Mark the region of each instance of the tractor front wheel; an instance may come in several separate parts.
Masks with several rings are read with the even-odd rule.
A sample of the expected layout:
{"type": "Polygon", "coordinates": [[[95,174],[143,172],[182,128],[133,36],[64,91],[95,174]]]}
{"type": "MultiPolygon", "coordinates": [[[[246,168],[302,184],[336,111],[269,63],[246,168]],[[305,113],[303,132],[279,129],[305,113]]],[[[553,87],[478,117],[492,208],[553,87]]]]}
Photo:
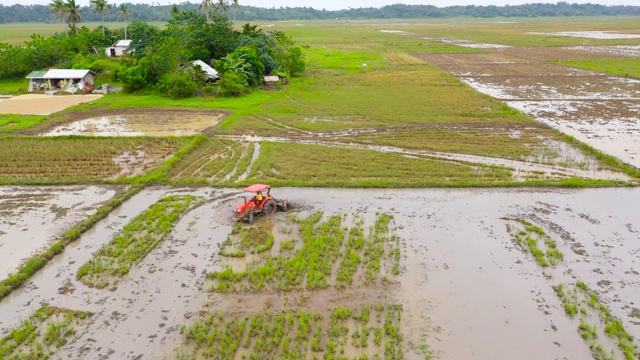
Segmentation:
{"type": "Polygon", "coordinates": [[[249,224],[253,224],[254,222],[254,213],[252,212],[250,212],[247,217],[247,220],[249,224]]]}
{"type": "Polygon", "coordinates": [[[276,205],[274,201],[270,199],[264,204],[263,211],[265,214],[269,216],[274,214],[276,211],[276,205]]]}

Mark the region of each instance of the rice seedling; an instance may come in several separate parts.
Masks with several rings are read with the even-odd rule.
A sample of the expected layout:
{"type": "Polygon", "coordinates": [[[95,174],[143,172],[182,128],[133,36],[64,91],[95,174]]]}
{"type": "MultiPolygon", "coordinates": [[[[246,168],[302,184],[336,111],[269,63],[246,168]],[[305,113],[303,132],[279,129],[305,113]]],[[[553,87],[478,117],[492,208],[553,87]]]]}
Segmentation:
{"type": "Polygon", "coordinates": [[[557,246],[556,241],[546,234],[542,228],[534,225],[528,221],[523,219],[516,219],[516,224],[507,224],[507,229],[514,237],[517,244],[526,252],[532,254],[537,264],[543,267],[555,266],[564,260],[564,256],[557,246]]]}
{"type": "MultiPolygon", "coordinates": [[[[403,359],[403,351],[401,342],[402,336],[399,329],[401,307],[396,305],[382,305],[384,321],[376,321],[370,326],[353,319],[352,314],[363,312],[363,308],[337,308],[329,310],[329,327],[323,326],[323,314],[306,310],[290,313],[265,311],[253,314],[243,315],[209,314],[181,327],[183,346],[189,350],[190,355],[183,355],[179,358],[193,359],[212,357],[219,359],[256,359],[275,358],[304,359],[321,355],[326,358],[339,359],[351,359],[346,354],[352,349],[357,349],[368,358],[382,351],[387,351],[389,359],[403,359]],[[373,333],[376,337],[377,344],[370,344],[369,339],[373,333]]],[[[372,305],[366,305],[370,310],[372,305]]]]}
{"type": "MultiPolygon", "coordinates": [[[[578,331],[585,340],[594,339],[600,335],[614,339],[617,343],[617,348],[625,359],[633,360],[640,359],[640,349],[634,341],[634,337],[627,332],[621,320],[612,316],[610,312],[606,306],[598,301],[597,295],[594,291],[589,289],[588,285],[582,281],[578,281],[573,286],[567,287],[562,284],[554,286],[554,290],[561,300],[567,313],[572,316],[578,312],[582,313],[582,318],[578,327],[578,331]],[[599,324],[588,324],[584,318],[599,319],[599,324]],[[598,330],[598,325],[602,330],[598,330]]],[[[601,345],[592,340],[590,347],[597,359],[615,359],[614,350],[609,355],[604,351],[601,345]]]]}
{"type": "Polygon", "coordinates": [[[0,155],[0,182],[16,184],[70,182],[94,181],[119,177],[126,170],[124,164],[127,158],[132,157],[140,152],[144,152],[144,159],[137,167],[139,172],[146,172],[159,166],[161,162],[185,143],[185,139],[175,138],[90,138],[72,137],[50,138],[26,137],[9,137],[1,139],[4,150],[0,155]]]}
{"type": "MultiPolygon", "coordinates": [[[[323,213],[317,212],[304,219],[296,219],[299,235],[302,239],[302,248],[290,254],[280,254],[257,259],[248,265],[246,271],[236,273],[231,267],[207,274],[207,278],[215,280],[211,290],[221,292],[264,291],[288,291],[305,288],[310,290],[326,288],[330,286],[343,287],[350,286],[357,280],[355,276],[359,271],[364,272],[366,283],[373,284],[378,282],[382,265],[390,260],[390,256],[383,256],[388,253],[395,253],[395,248],[399,246],[399,240],[391,241],[388,224],[392,217],[380,215],[366,237],[361,224],[351,227],[343,227],[344,218],[340,215],[334,215],[322,222],[323,213]],[[393,246],[387,247],[389,243],[393,246]]],[[[255,250],[267,251],[274,244],[273,235],[265,232],[263,236],[265,243],[255,250]]],[[[239,242],[230,239],[225,246],[232,244],[235,250],[224,250],[228,253],[238,250],[251,252],[239,242]]],[[[244,236],[246,230],[238,230],[234,237],[244,236]]],[[[261,227],[248,227],[251,231],[258,232],[261,227]]]]}
{"type": "Polygon", "coordinates": [[[187,196],[171,196],[160,200],[125,226],[123,230],[118,234],[106,245],[99,250],[91,260],[78,269],[77,278],[87,286],[101,288],[114,284],[125,275],[164,239],[171,231],[175,222],[183,212],[192,206],[196,206],[204,202],[204,198],[187,196]]]}
{"type": "Polygon", "coordinates": [[[57,350],[68,342],[71,337],[76,333],[76,327],[92,313],[77,311],[54,307],[44,306],[37,310],[17,328],[11,329],[7,335],[0,339],[0,358],[5,359],[42,359],[54,355],[57,350]]]}

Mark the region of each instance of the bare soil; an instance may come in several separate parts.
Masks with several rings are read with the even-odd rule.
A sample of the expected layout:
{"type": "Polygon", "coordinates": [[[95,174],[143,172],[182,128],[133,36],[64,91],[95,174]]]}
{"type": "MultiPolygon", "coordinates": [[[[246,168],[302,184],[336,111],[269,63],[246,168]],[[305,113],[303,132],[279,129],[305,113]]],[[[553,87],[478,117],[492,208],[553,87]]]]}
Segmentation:
{"type": "MultiPolygon", "coordinates": [[[[54,357],[84,359],[175,358],[180,348],[179,327],[204,310],[243,313],[288,307],[319,309],[369,302],[384,301],[402,304],[405,357],[409,359],[425,358],[418,349],[426,345],[441,359],[515,359],[529,353],[545,359],[586,359],[591,357],[589,345],[577,331],[579,318],[569,319],[551,286],[558,283],[582,280],[597,292],[599,298],[636,338],[640,336],[637,300],[640,296],[640,229],[637,224],[640,199],[640,189],[536,190],[529,189],[399,190],[275,189],[272,195],[291,201],[302,214],[323,210],[326,216],[337,214],[359,214],[368,221],[380,213],[394,214],[392,232],[400,238],[402,272],[396,281],[384,288],[367,287],[315,292],[267,293],[241,297],[209,292],[204,274],[220,266],[219,247],[232,230],[231,210],[240,197],[240,191],[229,189],[147,188],[125,203],[69,247],[28,282],[26,286],[0,302],[0,336],[29,316],[41,303],[96,313],[54,357]],[[208,196],[209,202],[187,213],[179,220],[170,236],[157,247],[114,288],[100,290],[88,288],[75,279],[76,270],[136,216],[159,199],[171,194],[208,196]],[[553,238],[564,255],[563,267],[549,270],[542,268],[514,242],[506,227],[508,218],[525,218],[541,227],[553,238]]],[[[30,221],[37,224],[43,218],[35,216],[30,221]]],[[[284,219],[281,212],[273,220],[284,219]]]]}
{"type": "Polygon", "coordinates": [[[29,94],[6,98],[0,98],[0,114],[40,115],[49,115],[53,113],[61,111],[69,107],[92,101],[101,97],[103,95],[95,95],[91,94],[85,95],[53,95],[29,94]]]}

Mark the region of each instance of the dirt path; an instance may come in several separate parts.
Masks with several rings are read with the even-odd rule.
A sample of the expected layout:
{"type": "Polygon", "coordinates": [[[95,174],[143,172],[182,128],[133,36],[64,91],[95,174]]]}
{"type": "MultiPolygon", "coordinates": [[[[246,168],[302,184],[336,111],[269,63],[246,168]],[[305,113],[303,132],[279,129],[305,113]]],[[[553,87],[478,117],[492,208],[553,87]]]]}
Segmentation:
{"type": "MultiPolygon", "coordinates": [[[[388,295],[403,306],[403,331],[407,359],[417,359],[419,345],[428,345],[440,359],[514,359],[530,353],[545,359],[590,359],[589,345],[576,330],[580,320],[567,318],[561,303],[550,287],[560,281],[581,279],[597,292],[599,298],[636,338],[640,336],[637,300],[640,296],[640,229],[637,224],[640,200],[640,189],[534,190],[529,189],[397,190],[346,190],[277,188],[278,196],[298,205],[303,212],[324,211],[326,216],[334,214],[358,214],[367,218],[386,211],[393,214],[394,233],[400,238],[402,273],[388,295]],[[505,218],[527,218],[543,228],[556,241],[565,258],[561,272],[544,270],[516,246],[507,230],[505,218]]],[[[219,244],[226,239],[231,230],[230,212],[239,194],[238,190],[157,188],[144,190],[98,224],[28,282],[25,287],[0,302],[0,336],[24,319],[44,301],[50,305],[95,312],[90,322],[57,354],[55,358],[98,359],[174,358],[179,350],[179,328],[206,305],[222,306],[233,302],[233,297],[205,291],[204,273],[213,269],[218,262],[219,244]],[[172,233],[113,289],[89,289],[75,279],[76,270],[126,224],[155,201],[170,194],[206,196],[209,202],[185,214],[178,222],[172,233]]],[[[312,304],[317,307],[353,295],[328,292],[312,304]]],[[[266,297],[256,296],[256,304],[266,297]]]]}
{"type": "Polygon", "coordinates": [[[53,96],[49,95],[33,94],[23,95],[7,98],[0,98],[0,114],[42,115],[48,115],[65,109],[72,106],[92,101],[101,97],[103,95],[57,95],[53,96]]]}

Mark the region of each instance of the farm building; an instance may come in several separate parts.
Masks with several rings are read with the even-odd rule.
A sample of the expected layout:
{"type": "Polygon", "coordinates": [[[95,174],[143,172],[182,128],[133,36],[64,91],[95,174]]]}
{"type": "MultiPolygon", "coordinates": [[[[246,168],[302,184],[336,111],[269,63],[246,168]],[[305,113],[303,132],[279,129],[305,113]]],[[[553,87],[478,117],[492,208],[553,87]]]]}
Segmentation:
{"type": "Polygon", "coordinates": [[[52,69],[47,71],[34,71],[25,77],[30,79],[28,92],[41,91],[54,91],[59,90],[74,93],[78,90],[84,90],[89,91],[93,90],[95,72],[84,69],[80,70],[70,69],[52,69]]]}
{"type": "Polygon", "coordinates": [[[106,48],[105,52],[107,57],[120,57],[126,55],[129,47],[131,44],[132,40],[118,40],[118,41],[114,43],[111,47],[106,48]]]}
{"type": "Polygon", "coordinates": [[[281,75],[271,75],[267,76],[264,76],[263,81],[263,86],[268,88],[272,87],[276,87],[287,84],[286,83],[286,77],[281,75]]]}
{"type": "Polygon", "coordinates": [[[208,79],[208,80],[212,81],[216,80],[220,78],[218,72],[213,68],[201,60],[197,60],[193,62],[194,67],[198,64],[205,73],[208,79]]]}

